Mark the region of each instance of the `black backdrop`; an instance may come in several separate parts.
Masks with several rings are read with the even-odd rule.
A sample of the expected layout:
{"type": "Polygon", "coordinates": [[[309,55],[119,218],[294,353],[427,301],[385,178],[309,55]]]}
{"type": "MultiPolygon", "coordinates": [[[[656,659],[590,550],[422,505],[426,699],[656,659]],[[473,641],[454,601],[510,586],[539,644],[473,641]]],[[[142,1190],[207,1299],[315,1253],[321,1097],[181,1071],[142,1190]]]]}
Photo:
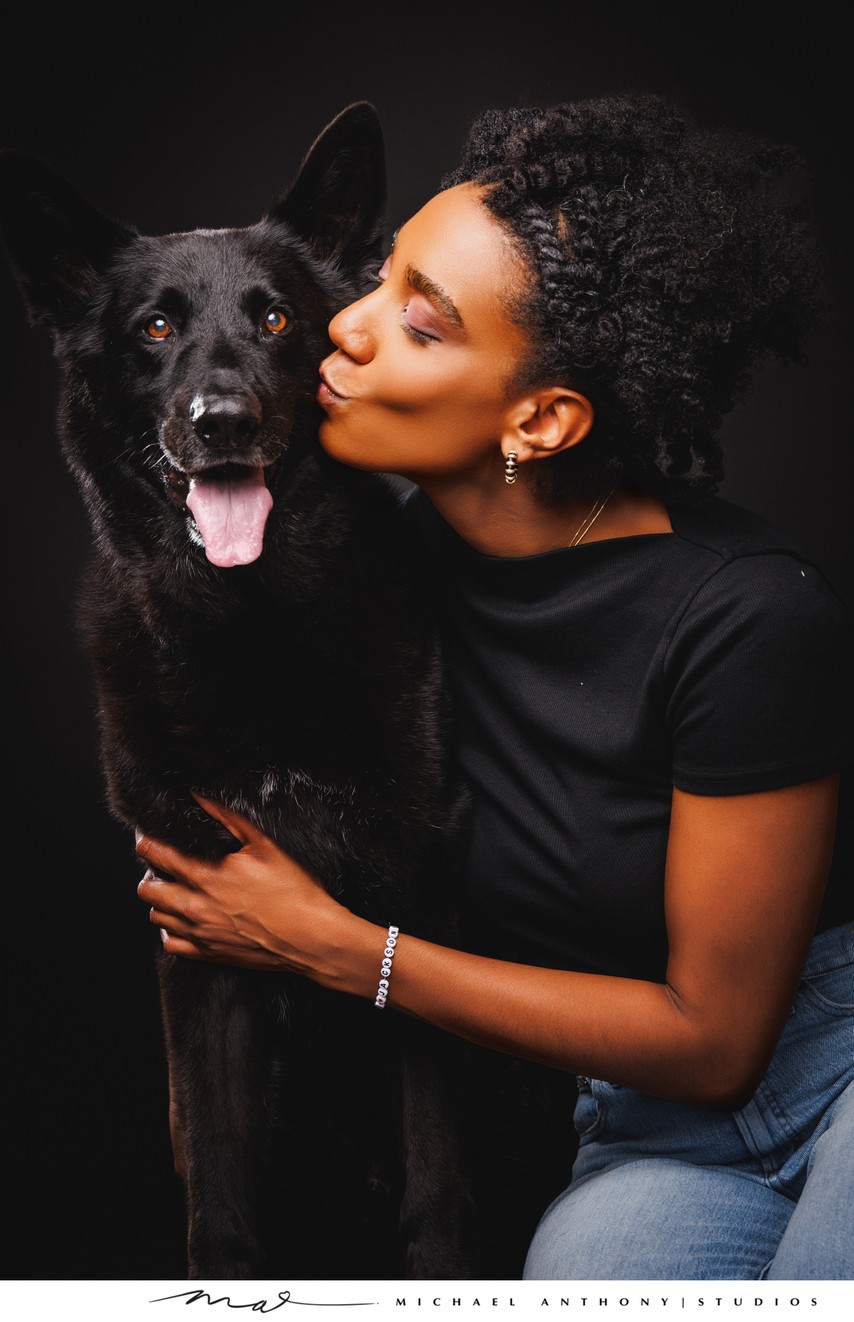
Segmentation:
{"type": "MultiPolygon", "coordinates": [[[[852,337],[851,69],[834,7],[814,3],[796,15],[781,5],[516,4],[500,19],[489,5],[468,16],[462,7],[302,6],[244,1],[236,6],[95,7],[55,19],[20,8],[2,32],[3,145],[29,149],[52,161],[103,209],[150,232],[249,223],[291,177],[314,135],[350,100],[370,98],[384,119],[390,178],[389,231],[422,203],[453,161],[470,117],[490,104],[534,104],[631,87],[676,93],[696,115],[800,144],[815,172],[817,207],[835,294],[834,321],[815,338],[808,366],[765,373],[725,426],[729,468],[723,494],[758,511],[795,535],[847,597],[852,596],[850,429],[852,337]]],[[[168,1155],[165,1078],[152,960],[155,936],[134,893],[138,873],[127,837],[107,817],[97,763],[90,678],[74,634],[74,593],[89,536],[82,508],[54,441],[56,380],[47,336],[29,329],[8,271],[2,266],[2,420],[4,463],[6,746],[3,971],[6,978],[4,1203],[12,1218],[4,1238],[7,1279],[139,1279],[183,1276],[181,1200],[168,1155]]]]}

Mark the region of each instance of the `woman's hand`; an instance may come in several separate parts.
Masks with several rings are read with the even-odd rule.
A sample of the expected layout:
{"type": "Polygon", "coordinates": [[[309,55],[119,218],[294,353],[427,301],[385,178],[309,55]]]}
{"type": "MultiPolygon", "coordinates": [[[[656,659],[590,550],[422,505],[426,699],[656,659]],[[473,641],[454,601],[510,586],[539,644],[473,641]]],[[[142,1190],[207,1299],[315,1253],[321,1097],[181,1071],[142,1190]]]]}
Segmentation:
{"type": "Polygon", "coordinates": [[[150,905],[150,920],[159,926],[166,952],[194,960],[207,960],[261,970],[293,971],[323,982],[332,971],[328,960],[339,943],[329,936],[343,931],[349,920],[358,925],[362,922],[331,897],[316,878],[309,874],[245,817],[209,799],[193,795],[204,810],[223,824],[241,843],[241,849],[214,863],[191,858],[173,847],[141,835],[137,837],[136,853],[149,867],[138,887],[139,898],[150,905]],[[170,873],[171,880],[160,879],[158,872],[170,873]]]}

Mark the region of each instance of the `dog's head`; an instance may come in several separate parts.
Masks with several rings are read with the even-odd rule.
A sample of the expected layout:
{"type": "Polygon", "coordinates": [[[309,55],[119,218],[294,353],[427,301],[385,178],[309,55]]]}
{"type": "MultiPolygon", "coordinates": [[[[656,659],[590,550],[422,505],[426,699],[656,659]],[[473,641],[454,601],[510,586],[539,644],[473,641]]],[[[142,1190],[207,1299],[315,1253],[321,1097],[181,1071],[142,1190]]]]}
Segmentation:
{"type": "Polygon", "coordinates": [[[0,219],[3,236],[33,323],[49,326],[65,380],[62,410],[64,450],[94,510],[131,511],[154,523],[173,545],[176,536],[203,544],[209,561],[223,567],[249,563],[260,556],[267,517],[281,484],[286,458],[316,423],[317,367],[329,350],[328,323],[339,308],[363,292],[367,275],[380,263],[386,187],[383,138],[376,110],[364,101],[344,108],[311,145],[291,186],[254,226],[148,236],[103,214],[48,164],[22,151],[0,152],[0,219]]]}

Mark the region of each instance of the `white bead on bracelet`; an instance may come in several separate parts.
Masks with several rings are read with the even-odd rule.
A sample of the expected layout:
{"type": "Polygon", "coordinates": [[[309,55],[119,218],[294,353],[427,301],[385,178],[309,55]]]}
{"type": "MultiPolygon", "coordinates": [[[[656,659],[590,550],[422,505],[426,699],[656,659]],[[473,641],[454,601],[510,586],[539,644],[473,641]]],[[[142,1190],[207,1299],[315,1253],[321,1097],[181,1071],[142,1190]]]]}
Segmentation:
{"type": "Polygon", "coordinates": [[[384,1008],[387,1000],[392,963],[399,934],[399,928],[393,925],[388,928],[385,948],[383,954],[380,977],[374,1005],[379,1008],[384,1008]]]}

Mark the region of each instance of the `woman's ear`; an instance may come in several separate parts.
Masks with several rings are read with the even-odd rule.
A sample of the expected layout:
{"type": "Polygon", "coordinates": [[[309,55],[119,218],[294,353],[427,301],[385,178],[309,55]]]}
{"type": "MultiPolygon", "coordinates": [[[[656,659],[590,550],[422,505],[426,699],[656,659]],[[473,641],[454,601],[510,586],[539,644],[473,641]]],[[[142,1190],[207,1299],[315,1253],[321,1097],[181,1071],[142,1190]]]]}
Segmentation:
{"type": "Polygon", "coordinates": [[[513,449],[520,461],[549,457],[578,443],[589,433],[594,421],[594,409],[586,396],[564,387],[551,387],[527,393],[510,407],[500,445],[505,456],[513,449]]]}

